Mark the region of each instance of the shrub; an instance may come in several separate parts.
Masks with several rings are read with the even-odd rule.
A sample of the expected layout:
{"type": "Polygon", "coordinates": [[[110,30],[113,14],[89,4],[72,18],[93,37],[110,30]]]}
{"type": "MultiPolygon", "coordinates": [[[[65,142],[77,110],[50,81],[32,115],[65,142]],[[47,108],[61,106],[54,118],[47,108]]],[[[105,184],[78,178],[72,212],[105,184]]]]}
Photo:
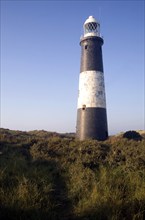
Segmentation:
{"type": "Polygon", "coordinates": [[[138,141],[138,140],[142,140],[142,137],[138,132],[134,131],[128,131],[123,134],[123,138],[132,139],[138,141]]]}

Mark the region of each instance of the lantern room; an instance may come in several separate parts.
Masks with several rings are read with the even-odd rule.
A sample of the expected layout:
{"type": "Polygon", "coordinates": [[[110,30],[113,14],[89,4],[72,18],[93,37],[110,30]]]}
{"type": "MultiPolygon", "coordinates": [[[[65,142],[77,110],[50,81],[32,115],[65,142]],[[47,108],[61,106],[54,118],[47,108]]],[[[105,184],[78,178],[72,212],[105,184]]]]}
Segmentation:
{"type": "Polygon", "coordinates": [[[85,21],[84,26],[84,37],[91,36],[96,36],[100,37],[100,25],[93,16],[89,16],[89,18],[85,21]]]}

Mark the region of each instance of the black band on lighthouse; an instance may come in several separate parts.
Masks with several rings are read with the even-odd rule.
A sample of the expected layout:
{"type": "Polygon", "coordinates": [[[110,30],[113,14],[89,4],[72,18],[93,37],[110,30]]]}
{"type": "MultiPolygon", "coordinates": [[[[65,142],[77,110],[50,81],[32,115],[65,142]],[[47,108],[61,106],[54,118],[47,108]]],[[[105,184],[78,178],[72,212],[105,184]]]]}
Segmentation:
{"type": "Polygon", "coordinates": [[[88,38],[83,38],[80,43],[81,47],[81,65],[80,72],[83,72],[89,70],[95,70],[103,72],[103,66],[102,55],[102,51],[103,39],[99,37],[86,37],[88,38]]]}
{"type": "Polygon", "coordinates": [[[77,114],[77,125],[79,125],[77,128],[77,138],[81,140],[87,139],[92,138],[90,139],[105,140],[108,136],[107,122],[106,109],[104,108],[87,108],[85,109],[78,109],[77,114]]]}

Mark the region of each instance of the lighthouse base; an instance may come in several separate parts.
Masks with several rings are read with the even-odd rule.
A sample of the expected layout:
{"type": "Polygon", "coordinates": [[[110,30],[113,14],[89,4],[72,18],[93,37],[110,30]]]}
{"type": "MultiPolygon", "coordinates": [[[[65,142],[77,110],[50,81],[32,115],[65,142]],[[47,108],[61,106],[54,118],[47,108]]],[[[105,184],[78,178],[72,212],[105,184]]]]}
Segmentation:
{"type": "Polygon", "coordinates": [[[76,138],[80,140],[93,139],[95,139],[101,141],[105,140],[109,137],[108,136],[107,119],[106,108],[100,108],[96,107],[98,108],[88,108],[82,109],[84,108],[79,108],[77,111],[77,125],[76,138]]]}

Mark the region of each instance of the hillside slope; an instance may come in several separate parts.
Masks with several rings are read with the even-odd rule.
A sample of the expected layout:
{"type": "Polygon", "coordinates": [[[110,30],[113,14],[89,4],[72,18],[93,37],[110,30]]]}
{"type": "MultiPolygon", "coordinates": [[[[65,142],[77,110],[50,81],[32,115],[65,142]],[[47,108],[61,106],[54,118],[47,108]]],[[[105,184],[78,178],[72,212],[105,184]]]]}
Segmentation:
{"type": "Polygon", "coordinates": [[[107,220],[114,219],[118,220],[127,219],[125,220],[137,219],[141,220],[145,218],[145,138],[139,141],[129,140],[120,136],[114,136],[103,142],[89,140],[80,142],[74,139],[74,134],[58,134],[54,132],[38,131],[29,132],[13,131],[6,129],[0,129],[1,136],[0,155],[0,219],[36,219],[62,220],[81,219],[97,219],[107,220]]]}

